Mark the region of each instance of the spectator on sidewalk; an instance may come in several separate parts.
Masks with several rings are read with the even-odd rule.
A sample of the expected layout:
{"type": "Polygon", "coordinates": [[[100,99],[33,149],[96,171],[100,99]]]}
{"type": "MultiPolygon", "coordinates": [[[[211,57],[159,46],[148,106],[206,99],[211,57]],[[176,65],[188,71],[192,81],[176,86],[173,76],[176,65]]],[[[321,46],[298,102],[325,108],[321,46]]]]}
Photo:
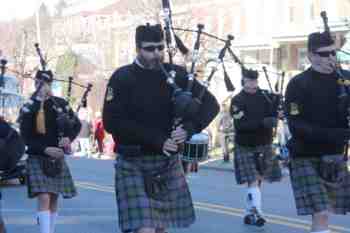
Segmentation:
{"type": "Polygon", "coordinates": [[[229,107],[228,105],[223,103],[221,106],[222,112],[221,110],[219,121],[219,137],[220,147],[222,148],[223,156],[223,160],[226,162],[230,161],[229,160],[229,155],[228,138],[230,135],[230,133],[233,133],[233,120],[229,112],[229,107]]]}
{"type": "Polygon", "coordinates": [[[80,113],[80,119],[82,127],[81,128],[78,138],[80,148],[80,152],[82,156],[86,156],[86,157],[90,158],[91,154],[91,146],[90,139],[92,128],[91,124],[88,120],[86,116],[87,116],[83,111],[81,115],[80,113]]]}
{"type": "Polygon", "coordinates": [[[96,112],[95,116],[94,129],[94,143],[98,142],[97,143],[97,148],[98,158],[99,156],[100,158],[104,151],[104,144],[105,132],[101,116],[101,112],[96,112]]]}

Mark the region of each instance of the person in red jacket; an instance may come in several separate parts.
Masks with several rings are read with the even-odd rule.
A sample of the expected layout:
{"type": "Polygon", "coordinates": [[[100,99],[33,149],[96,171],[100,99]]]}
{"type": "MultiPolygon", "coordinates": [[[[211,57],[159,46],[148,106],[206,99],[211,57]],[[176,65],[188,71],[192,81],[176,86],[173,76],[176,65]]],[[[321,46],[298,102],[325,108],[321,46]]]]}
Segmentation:
{"type": "Polygon", "coordinates": [[[95,115],[96,118],[94,124],[94,139],[95,143],[97,140],[97,147],[99,156],[101,156],[103,154],[104,150],[104,144],[105,132],[101,116],[101,112],[97,112],[95,115]]]}

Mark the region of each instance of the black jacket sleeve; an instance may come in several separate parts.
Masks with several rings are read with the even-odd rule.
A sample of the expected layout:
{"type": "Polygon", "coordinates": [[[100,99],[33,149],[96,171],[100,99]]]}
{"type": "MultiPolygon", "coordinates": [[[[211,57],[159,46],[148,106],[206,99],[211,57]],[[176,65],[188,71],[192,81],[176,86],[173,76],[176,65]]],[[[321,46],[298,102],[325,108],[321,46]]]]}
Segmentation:
{"type": "Polygon", "coordinates": [[[164,132],[158,129],[148,127],[134,120],[132,115],[129,113],[128,109],[130,107],[128,100],[130,91],[133,85],[138,85],[129,78],[127,72],[118,71],[113,74],[107,86],[103,109],[103,121],[106,131],[112,134],[114,138],[121,138],[121,141],[130,141],[137,142],[144,145],[148,145],[161,152],[165,141],[169,136],[169,132],[164,132]]]}
{"type": "Polygon", "coordinates": [[[12,130],[11,126],[6,122],[4,120],[0,120],[0,137],[1,139],[5,139],[9,137],[9,135],[12,130]]]}
{"type": "Polygon", "coordinates": [[[230,113],[233,118],[235,130],[243,132],[255,131],[260,128],[264,126],[261,120],[254,117],[250,117],[245,110],[244,105],[240,99],[234,97],[231,101],[230,109],[230,113]]]}
{"type": "MultiPolygon", "coordinates": [[[[20,125],[20,133],[26,145],[31,148],[31,150],[37,154],[44,154],[44,151],[47,146],[45,143],[45,140],[41,140],[41,138],[43,139],[44,137],[35,133],[35,117],[37,113],[37,111],[33,111],[35,112],[29,112],[23,113],[21,118],[20,125]]],[[[39,101],[34,101],[33,105],[40,105],[39,101]]],[[[37,110],[40,107],[36,107],[37,110]]]]}
{"type": "Polygon", "coordinates": [[[288,121],[288,125],[292,135],[306,142],[315,143],[343,143],[343,140],[346,140],[350,136],[347,129],[337,128],[325,128],[311,123],[307,121],[305,116],[304,109],[308,106],[305,106],[304,101],[306,97],[305,92],[306,91],[301,82],[306,80],[298,80],[296,77],[295,80],[292,79],[287,86],[285,104],[285,113],[287,117],[288,121]]]}

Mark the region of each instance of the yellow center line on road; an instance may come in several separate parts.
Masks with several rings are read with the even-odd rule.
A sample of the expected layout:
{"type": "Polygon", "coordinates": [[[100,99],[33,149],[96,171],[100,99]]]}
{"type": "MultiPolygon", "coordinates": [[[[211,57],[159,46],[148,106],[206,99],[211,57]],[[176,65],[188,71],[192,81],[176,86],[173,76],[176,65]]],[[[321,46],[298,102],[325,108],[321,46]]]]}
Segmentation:
{"type": "Polygon", "coordinates": [[[83,182],[77,181],[79,182],[75,182],[76,184],[90,186],[98,188],[105,189],[114,190],[114,186],[99,185],[94,183],[88,182],[83,182]]]}
{"type": "Polygon", "coordinates": [[[91,190],[99,191],[104,192],[113,193],[115,192],[114,189],[107,187],[100,186],[88,184],[87,183],[75,182],[75,185],[81,188],[91,190]]]}
{"type": "MultiPolygon", "coordinates": [[[[231,212],[240,213],[244,214],[244,210],[242,209],[235,208],[222,206],[220,205],[213,204],[200,202],[194,202],[195,205],[203,206],[208,208],[217,209],[218,209],[231,212]]],[[[310,221],[293,218],[291,218],[283,216],[270,214],[265,214],[263,215],[269,219],[276,219],[282,221],[292,222],[306,225],[311,226],[311,222],[310,221]]],[[[338,230],[344,232],[350,232],[350,229],[335,225],[331,225],[329,226],[331,230],[338,230]]]]}
{"type": "MultiPolygon", "coordinates": [[[[273,224],[285,226],[293,228],[308,230],[310,229],[310,226],[302,224],[292,223],[285,221],[284,221],[273,219],[266,218],[268,223],[273,223],[273,224]]],[[[227,215],[239,217],[244,217],[244,212],[243,214],[235,212],[228,211],[217,209],[210,208],[201,206],[199,205],[195,205],[196,210],[197,209],[206,211],[211,212],[227,215]]],[[[332,232],[335,233],[341,233],[339,232],[332,232]]]]}
{"type": "MultiPolygon", "coordinates": [[[[309,221],[293,218],[270,214],[263,214],[267,219],[267,221],[274,224],[281,225],[294,228],[310,230],[311,222],[309,221]]],[[[245,214],[243,209],[228,207],[220,205],[202,202],[194,202],[195,208],[201,210],[210,212],[223,214],[232,216],[241,217],[243,218],[245,214]]],[[[80,182],[74,182],[80,188],[110,193],[115,193],[114,187],[99,185],[89,182],[80,182]]],[[[350,228],[347,228],[335,225],[330,225],[330,229],[334,232],[332,233],[350,232],[350,228]]]]}

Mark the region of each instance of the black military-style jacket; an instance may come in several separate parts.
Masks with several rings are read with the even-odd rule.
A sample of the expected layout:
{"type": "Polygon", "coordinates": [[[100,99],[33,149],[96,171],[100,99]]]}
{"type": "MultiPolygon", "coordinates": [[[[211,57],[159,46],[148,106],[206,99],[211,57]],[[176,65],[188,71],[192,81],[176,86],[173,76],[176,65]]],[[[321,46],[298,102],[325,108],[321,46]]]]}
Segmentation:
{"type": "MultiPolygon", "coordinates": [[[[115,71],[109,81],[105,97],[103,112],[103,121],[106,131],[112,134],[113,138],[121,145],[138,145],[142,147],[142,151],[152,154],[161,153],[163,144],[170,136],[172,128],[174,115],[172,98],[173,90],[166,82],[164,74],[159,70],[151,70],[142,68],[135,63],[122,67],[115,71]]],[[[219,106],[214,96],[206,90],[199,112],[192,121],[195,133],[197,133],[207,127],[219,111],[219,106]]],[[[187,82],[187,74],[184,68],[178,66],[174,66],[176,73],[175,81],[179,87],[185,89],[187,82]]],[[[193,87],[193,96],[197,97],[202,87],[196,80],[193,87]]],[[[166,69],[170,70],[169,64],[164,64],[166,69]]]]}
{"type": "Polygon", "coordinates": [[[271,94],[264,90],[259,90],[254,94],[249,94],[243,90],[235,96],[234,96],[231,102],[230,108],[230,112],[233,117],[235,132],[235,141],[237,145],[243,146],[247,146],[252,147],[271,144],[272,142],[273,129],[270,127],[268,128],[264,126],[263,122],[264,118],[269,117],[277,117],[278,96],[271,94]]]}
{"type": "MultiPolygon", "coordinates": [[[[342,136],[344,129],[348,128],[346,118],[347,114],[346,105],[342,106],[339,97],[340,86],[335,74],[326,75],[316,72],[310,68],[293,78],[287,86],[285,102],[285,112],[288,120],[288,124],[292,137],[288,143],[288,146],[294,157],[316,157],[318,156],[343,153],[345,143],[342,136]]],[[[344,73],[350,78],[349,72],[344,73]]]]}
{"type": "Polygon", "coordinates": [[[58,107],[69,114],[73,122],[72,126],[70,130],[64,130],[64,137],[69,137],[72,142],[75,139],[79,133],[81,128],[81,124],[79,119],[70,107],[67,101],[62,98],[52,96],[47,100],[46,100],[44,104],[45,122],[46,134],[41,134],[37,133],[36,126],[36,117],[40,107],[40,102],[36,100],[33,101],[33,111],[23,113],[21,117],[20,126],[20,132],[22,137],[24,141],[27,146],[27,153],[34,155],[43,155],[46,147],[58,147],[59,135],[59,130],[56,119],[57,114],[53,107],[53,103],[52,98],[59,105],[58,107]]]}

